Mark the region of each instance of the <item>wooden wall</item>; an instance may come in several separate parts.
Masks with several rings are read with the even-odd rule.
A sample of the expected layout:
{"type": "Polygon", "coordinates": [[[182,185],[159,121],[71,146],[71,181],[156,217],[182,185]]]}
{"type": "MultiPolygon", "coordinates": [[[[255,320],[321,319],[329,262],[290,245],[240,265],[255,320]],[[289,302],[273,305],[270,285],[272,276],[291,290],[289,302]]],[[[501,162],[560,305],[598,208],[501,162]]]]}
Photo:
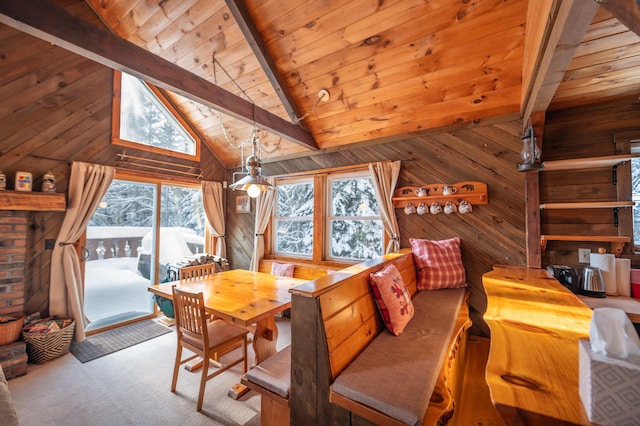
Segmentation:
{"type": "MultiPolygon", "coordinates": [[[[488,333],[480,316],[487,306],[481,280],[482,274],[491,270],[493,264],[525,265],[524,208],[524,176],[516,170],[519,159],[521,121],[517,120],[489,126],[359,148],[275,163],[263,164],[263,172],[268,176],[387,160],[402,160],[402,165],[398,186],[420,185],[432,183],[454,183],[464,181],[481,181],[487,183],[489,192],[489,204],[474,206],[471,214],[408,216],[400,209],[395,209],[401,231],[401,247],[410,247],[409,238],[442,239],[457,236],[461,237],[463,257],[471,290],[472,317],[479,333],[488,333]]],[[[236,215],[229,210],[227,232],[231,267],[248,267],[253,247],[253,213],[236,215]]],[[[229,209],[233,208],[235,197],[240,194],[229,190],[227,198],[229,209]]]]}
{"type": "MultiPolygon", "coordinates": [[[[57,192],[67,192],[71,161],[82,161],[133,169],[132,165],[119,163],[116,154],[123,149],[110,143],[111,133],[112,70],[62,49],[0,24],[0,169],[7,175],[8,187],[13,188],[12,181],[16,171],[27,171],[33,174],[36,191],[41,184],[41,176],[49,170],[57,177],[57,192]]],[[[26,294],[25,313],[38,312],[47,313],[51,251],[44,250],[44,239],[56,239],[65,213],[39,212],[29,214],[29,228],[26,267],[26,294]]],[[[205,179],[219,181],[224,178],[224,168],[208,149],[203,148],[201,163],[179,162],[201,169],[205,179]]],[[[127,148],[127,154],[166,161],[166,158],[127,148]]],[[[171,173],[163,171],[161,177],[172,178],[171,173]]]]}
{"type": "MultiPolygon", "coordinates": [[[[630,134],[640,139],[640,102],[636,95],[600,104],[547,112],[543,148],[543,161],[613,155],[621,153],[626,149],[623,142],[630,134]]],[[[615,201],[621,185],[629,186],[630,164],[618,168],[619,184],[614,186],[612,179],[613,171],[611,167],[540,173],[540,192],[541,202],[615,201]]],[[[619,213],[619,227],[614,225],[612,209],[583,209],[541,210],[541,234],[593,235],[632,235],[631,218],[631,209],[621,209],[619,213]]],[[[565,264],[578,267],[578,248],[588,248],[595,253],[600,245],[610,251],[610,244],[583,242],[550,242],[542,259],[542,267],[551,264],[565,264]]],[[[629,258],[633,250],[632,244],[625,244],[625,252],[629,258]]],[[[634,257],[633,263],[640,266],[634,257]]]]}

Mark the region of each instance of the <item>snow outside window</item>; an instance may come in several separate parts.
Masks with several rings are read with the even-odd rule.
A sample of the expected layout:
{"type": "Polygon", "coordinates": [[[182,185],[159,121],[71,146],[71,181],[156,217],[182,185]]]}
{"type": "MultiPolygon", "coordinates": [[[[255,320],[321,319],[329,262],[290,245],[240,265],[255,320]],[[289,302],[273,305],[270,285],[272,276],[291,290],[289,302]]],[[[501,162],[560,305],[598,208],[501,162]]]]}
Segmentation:
{"type": "Polygon", "coordinates": [[[633,222],[634,246],[636,247],[640,246],[640,158],[634,158],[631,160],[632,168],[632,199],[635,203],[635,206],[633,208],[633,222]]]}
{"type": "Polygon", "coordinates": [[[278,254],[284,254],[310,258],[313,253],[313,242],[314,185],[312,179],[277,185],[277,202],[274,220],[275,232],[274,251],[278,254]]]}
{"type": "Polygon", "coordinates": [[[157,96],[164,96],[154,87],[155,92],[143,81],[125,73],[116,73],[116,79],[120,74],[120,97],[114,98],[114,107],[119,108],[119,121],[114,128],[114,143],[126,146],[134,144],[137,149],[160,150],[168,155],[173,153],[186,158],[198,156],[198,140],[175,115],[178,113],[172,110],[157,96]]]}
{"type": "Polygon", "coordinates": [[[383,227],[379,214],[372,181],[367,173],[351,174],[345,175],[334,175],[329,177],[329,200],[330,212],[327,217],[328,248],[327,258],[337,260],[366,260],[383,255],[383,227]]]}

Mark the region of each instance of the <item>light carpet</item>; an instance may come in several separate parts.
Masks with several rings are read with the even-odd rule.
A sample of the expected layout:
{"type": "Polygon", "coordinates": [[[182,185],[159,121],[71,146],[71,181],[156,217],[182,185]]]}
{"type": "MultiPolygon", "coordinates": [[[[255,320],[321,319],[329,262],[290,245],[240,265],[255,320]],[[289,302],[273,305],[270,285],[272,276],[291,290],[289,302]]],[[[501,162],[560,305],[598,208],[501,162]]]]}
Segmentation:
{"type": "MultiPolygon", "coordinates": [[[[195,411],[201,371],[191,373],[182,368],[179,374],[176,394],[170,391],[172,371],[176,348],[176,333],[169,333],[84,364],[80,362],[70,353],[44,364],[29,364],[26,375],[9,380],[9,387],[21,426],[112,426],[117,425],[148,426],[189,425],[260,426],[260,395],[252,390],[236,401],[226,395],[233,385],[239,383],[242,373],[242,366],[238,365],[209,381],[206,387],[202,412],[195,411]]],[[[290,343],[290,324],[288,319],[276,319],[279,331],[277,346],[280,350],[290,343]]],[[[253,363],[254,356],[251,348],[249,354],[249,366],[253,363]]],[[[234,352],[228,355],[232,359],[238,355],[234,352]]]]}
{"type": "Polygon", "coordinates": [[[71,342],[70,351],[80,362],[85,363],[143,342],[162,335],[171,332],[171,329],[153,320],[146,320],[91,336],[81,342],[71,342]]]}

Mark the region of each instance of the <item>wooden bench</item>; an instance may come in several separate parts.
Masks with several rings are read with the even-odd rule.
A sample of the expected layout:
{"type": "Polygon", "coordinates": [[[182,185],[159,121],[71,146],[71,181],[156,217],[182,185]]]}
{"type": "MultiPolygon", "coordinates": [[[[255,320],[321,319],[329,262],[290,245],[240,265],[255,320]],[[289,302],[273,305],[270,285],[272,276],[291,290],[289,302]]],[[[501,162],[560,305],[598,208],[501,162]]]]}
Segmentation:
{"type": "Polygon", "coordinates": [[[261,426],[289,426],[290,415],[289,404],[289,399],[291,384],[291,346],[290,345],[268,358],[247,372],[241,380],[242,384],[257,392],[261,395],[261,426]]]}
{"type": "Polygon", "coordinates": [[[350,267],[292,289],[292,332],[290,412],[291,424],[321,425],[384,424],[446,424],[454,415],[461,388],[470,320],[469,321],[466,289],[439,290],[417,294],[415,270],[412,253],[408,251],[400,254],[389,254],[381,258],[350,267]],[[416,314],[401,336],[394,336],[386,331],[369,288],[369,275],[391,263],[395,263],[416,304],[416,314]],[[413,388],[401,386],[392,392],[403,401],[394,407],[392,400],[378,401],[379,397],[393,387],[380,371],[389,367],[388,363],[368,364],[381,355],[388,360],[398,355],[407,358],[407,354],[413,354],[417,364],[410,359],[395,369],[393,383],[414,383],[413,388]],[[421,416],[415,423],[396,413],[406,409],[413,415],[421,416]],[[439,303],[452,298],[457,300],[445,312],[439,303]],[[437,334],[446,335],[441,344],[434,346],[432,336],[437,334]],[[419,395],[416,407],[405,407],[412,399],[416,399],[416,390],[419,395]],[[408,351],[396,351],[400,346],[409,346],[408,351]],[[345,387],[353,391],[353,395],[345,395],[345,387]]]}

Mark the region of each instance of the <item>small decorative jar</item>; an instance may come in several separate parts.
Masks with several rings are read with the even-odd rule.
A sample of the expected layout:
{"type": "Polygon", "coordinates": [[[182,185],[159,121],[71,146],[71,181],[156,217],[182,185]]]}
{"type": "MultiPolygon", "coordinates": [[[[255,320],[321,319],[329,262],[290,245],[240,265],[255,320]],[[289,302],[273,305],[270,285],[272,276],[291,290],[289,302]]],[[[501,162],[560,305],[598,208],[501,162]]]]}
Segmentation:
{"type": "Polygon", "coordinates": [[[1,170],[0,172],[0,190],[5,190],[6,188],[6,176],[1,170]]]}
{"type": "Polygon", "coordinates": [[[56,184],[55,177],[50,170],[43,176],[42,185],[42,192],[55,192],[56,190],[56,184]]]}

